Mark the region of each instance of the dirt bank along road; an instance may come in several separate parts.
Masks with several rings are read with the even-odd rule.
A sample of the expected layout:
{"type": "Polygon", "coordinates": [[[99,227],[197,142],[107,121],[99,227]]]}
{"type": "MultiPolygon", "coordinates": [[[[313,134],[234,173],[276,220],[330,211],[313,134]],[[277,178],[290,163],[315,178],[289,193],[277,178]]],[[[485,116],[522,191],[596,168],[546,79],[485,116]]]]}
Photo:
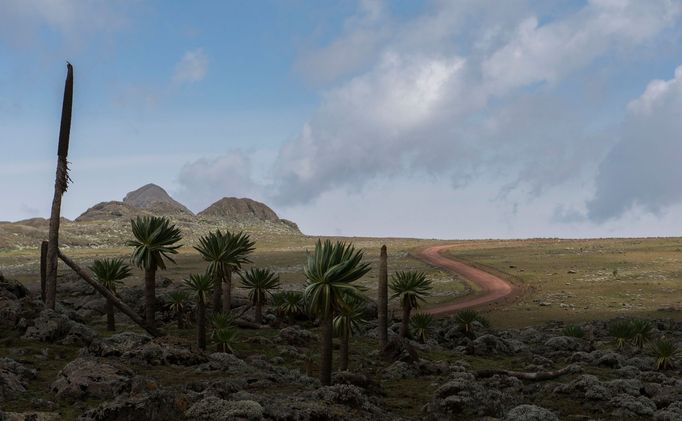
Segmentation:
{"type": "Polygon", "coordinates": [[[516,288],[509,282],[499,277],[474,267],[458,261],[450,259],[441,255],[439,251],[452,247],[452,245],[441,245],[427,248],[417,253],[416,257],[429,264],[436,266],[463,277],[470,282],[476,285],[480,290],[476,295],[469,297],[463,297],[453,302],[440,304],[429,309],[425,309],[424,312],[434,315],[444,315],[452,313],[465,308],[478,306],[495,302],[509,296],[516,291],[516,288]]]}

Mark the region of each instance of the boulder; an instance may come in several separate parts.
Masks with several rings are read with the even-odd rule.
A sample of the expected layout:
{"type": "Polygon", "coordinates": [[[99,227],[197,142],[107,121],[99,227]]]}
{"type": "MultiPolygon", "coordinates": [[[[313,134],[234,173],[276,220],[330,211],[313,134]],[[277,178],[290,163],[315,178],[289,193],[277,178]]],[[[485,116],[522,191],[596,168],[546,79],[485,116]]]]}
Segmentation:
{"type": "Polygon", "coordinates": [[[682,421],[682,401],[677,401],[662,409],[655,412],[654,415],[654,421],[682,421]]]}
{"type": "Polygon", "coordinates": [[[168,342],[163,338],[158,338],[145,343],[122,354],[122,359],[128,359],[141,364],[156,365],[175,365],[190,366],[202,364],[208,362],[208,358],[205,354],[187,349],[168,342]]]}
{"type": "Polygon", "coordinates": [[[51,385],[51,391],[61,398],[76,400],[91,398],[102,399],[110,399],[129,391],[131,386],[131,379],[134,373],[129,369],[121,365],[95,359],[81,357],[67,364],[58,374],[57,378],[51,385]]]}
{"type": "Polygon", "coordinates": [[[508,412],[503,419],[503,421],[558,421],[559,419],[553,412],[547,409],[534,405],[523,404],[515,407],[508,412]]]}
{"type": "Polygon", "coordinates": [[[491,334],[485,334],[475,339],[470,345],[469,350],[473,355],[495,355],[499,354],[510,355],[513,353],[512,347],[507,343],[507,341],[491,334]]]}
{"type": "Polygon", "coordinates": [[[589,349],[588,344],[584,341],[578,338],[566,336],[559,336],[557,337],[553,337],[549,339],[544,343],[544,347],[550,352],[566,352],[585,351],[589,349]]]}
{"type": "Polygon", "coordinates": [[[500,416],[503,410],[503,397],[501,392],[491,388],[487,388],[480,383],[476,382],[473,374],[465,372],[458,372],[453,374],[453,378],[449,381],[438,388],[435,393],[432,401],[427,409],[438,417],[452,419],[459,417],[469,417],[500,416]]]}
{"type": "Polygon", "coordinates": [[[0,401],[15,398],[26,392],[29,380],[36,378],[36,371],[28,368],[10,358],[0,358],[0,401]]]}
{"type": "Polygon", "coordinates": [[[280,330],[276,339],[277,342],[295,346],[307,346],[316,340],[315,335],[311,332],[307,330],[303,329],[296,325],[290,326],[280,330]]]}
{"type": "Polygon", "coordinates": [[[25,339],[51,343],[70,344],[83,346],[87,346],[95,339],[96,335],[94,331],[82,324],[72,320],[66,314],[50,309],[44,309],[37,318],[33,321],[33,325],[28,327],[23,337],[25,339]]]}
{"type": "Polygon", "coordinates": [[[132,332],[121,332],[106,338],[94,340],[87,348],[87,354],[93,356],[106,357],[115,356],[120,357],[125,353],[145,345],[153,339],[149,336],[132,332]]]}
{"type": "Polygon", "coordinates": [[[632,395],[624,394],[620,394],[613,397],[609,402],[609,406],[616,408],[611,414],[615,417],[621,418],[652,417],[656,409],[656,404],[649,399],[643,396],[633,397],[632,395]]]}
{"type": "Polygon", "coordinates": [[[179,419],[189,406],[189,403],[184,395],[177,395],[173,393],[162,390],[157,390],[149,393],[136,396],[121,396],[112,401],[104,403],[97,407],[87,411],[76,420],[81,421],[102,421],[125,420],[162,420],[179,419]]]}
{"type": "Polygon", "coordinates": [[[215,397],[209,396],[194,404],[185,412],[185,416],[189,419],[200,421],[203,420],[207,421],[218,420],[260,420],[263,416],[263,408],[258,402],[247,400],[229,401],[215,397]]]}

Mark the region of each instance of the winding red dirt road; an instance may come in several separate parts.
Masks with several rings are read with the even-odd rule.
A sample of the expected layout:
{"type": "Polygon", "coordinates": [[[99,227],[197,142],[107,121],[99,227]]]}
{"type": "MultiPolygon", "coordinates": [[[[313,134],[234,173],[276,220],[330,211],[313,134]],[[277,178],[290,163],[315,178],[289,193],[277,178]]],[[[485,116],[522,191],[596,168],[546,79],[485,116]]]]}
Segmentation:
{"type": "Polygon", "coordinates": [[[463,297],[453,302],[441,304],[422,311],[434,315],[445,315],[450,314],[462,309],[496,302],[509,296],[517,290],[511,283],[499,277],[459,261],[453,260],[440,254],[440,251],[454,246],[451,245],[441,245],[427,248],[417,253],[416,257],[429,264],[436,266],[463,277],[480,288],[480,292],[473,296],[469,297],[463,297]]]}

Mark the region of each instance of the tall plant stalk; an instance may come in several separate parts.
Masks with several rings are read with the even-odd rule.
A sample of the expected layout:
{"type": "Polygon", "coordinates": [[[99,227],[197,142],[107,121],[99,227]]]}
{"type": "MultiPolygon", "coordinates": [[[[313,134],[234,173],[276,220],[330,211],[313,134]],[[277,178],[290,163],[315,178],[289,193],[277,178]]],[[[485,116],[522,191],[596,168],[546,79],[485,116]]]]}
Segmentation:
{"type": "Polygon", "coordinates": [[[387,249],[385,245],[382,245],[380,255],[378,287],[378,313],[379,343],[380,351],[386,347],[388,340],[388,281],[387,258],[387,249]]]}
{"type": "Polygon", "coordinates": [[[54,191],[49,228],[46,264],[46,299],[45,304],[47,308],[55,309],[56,300],[56,292],[57,288],[56,281],[57,277],[59,238],[60,217],[62,197],[68,187],[69,176],[68,175],[68,164],[67,159],[71,124],[73,91],[73,68],[71,64],[67,62],[67,74],[64,91],[58,149],[58,157],[54,191]]]}

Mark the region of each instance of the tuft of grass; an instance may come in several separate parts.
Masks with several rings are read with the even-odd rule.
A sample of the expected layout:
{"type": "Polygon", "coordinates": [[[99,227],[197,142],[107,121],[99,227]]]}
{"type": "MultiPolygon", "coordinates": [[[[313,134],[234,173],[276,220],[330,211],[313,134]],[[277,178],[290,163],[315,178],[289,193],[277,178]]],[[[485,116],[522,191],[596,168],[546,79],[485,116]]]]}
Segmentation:
{"type": "Polygon", "coordinates": [[[653,342],[650,347],[650,351],[656,359],[656,370],[662,370],[674,368],[676,361],[680,356],[680,350],[677,344],[670,340],[663,337],[653,342]]]}
{"type": "Polygon", "coordinates": [[[609,327],[609,335],[613,337],[617,349],[622,350],[627,342],[631,340],[634,336],[634,332],[633,327],[631,322],[623,320],[611,323],[609,327]]]}
{"type": "Polygon", "coordinates": [[[584,338],[585,336],[585,331],[580,326],[576,325],[570,325],[565,327],[562,331],[563,336],[579,338],[584,338]]]}
{"type": "Polygon", "coordinates": [[[477,323],[486,328],[490,327],[490,323],[488,319],[475,310],[469,309],[459,311],[454,317],[454,320],[457,324],[462,332],[469,336],[473,336],[476,323],[477,323]]]}
{"type": "Polygon", "coordinates": [[[645,343],[649,342],[651,339],[651,334],[652,326],[651,322],[644,320],[634,320],[631,322],[632,334],[632,341],[633,345],[639,349],[643,349],[645,343]]]}
{"type": "Polygon", "coordinates": [[[424,343],[431,330],[434,319],[432,315],[427,313],[415,313],[410,320],[410,327],[411,327],[413,336],[421,343],[424,343]]]}

